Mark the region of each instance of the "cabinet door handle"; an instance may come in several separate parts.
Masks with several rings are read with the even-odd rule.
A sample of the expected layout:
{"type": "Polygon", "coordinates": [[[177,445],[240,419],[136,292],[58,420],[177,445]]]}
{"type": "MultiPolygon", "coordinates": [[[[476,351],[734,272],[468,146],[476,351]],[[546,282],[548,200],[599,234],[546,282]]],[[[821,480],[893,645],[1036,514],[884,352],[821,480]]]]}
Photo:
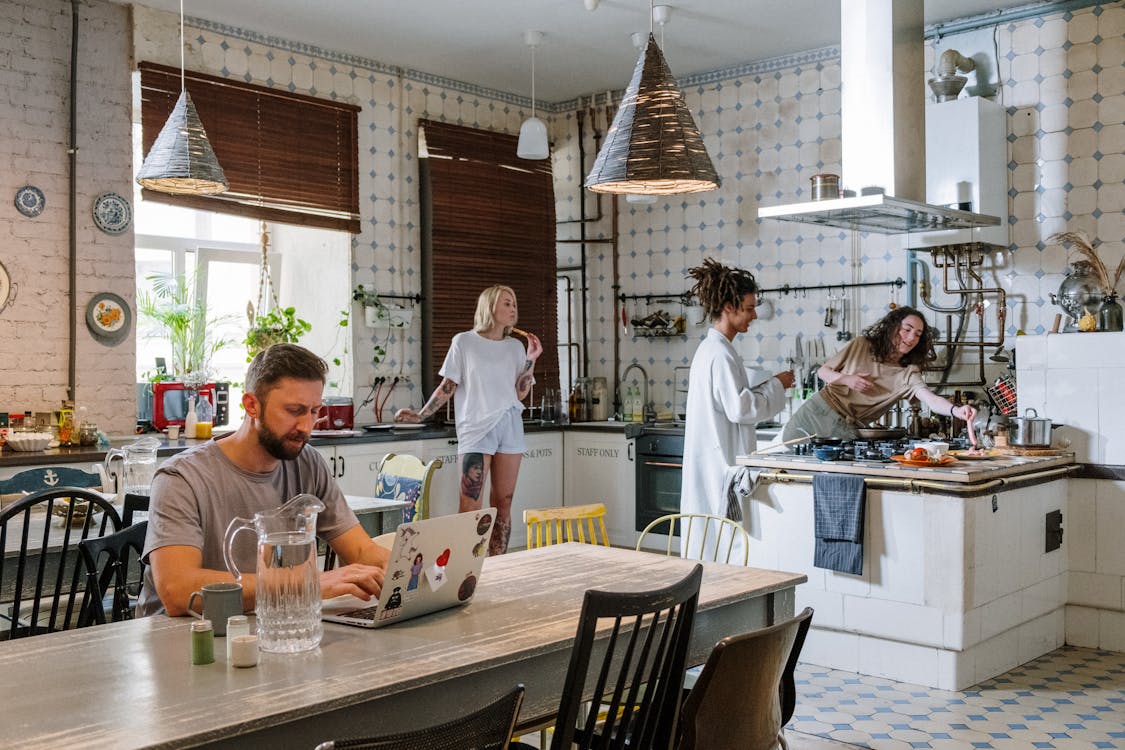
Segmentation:
{"type": "Polygon", "coordinates": [[[345,458],[341,455],[339,458],[339,477],[343,477],[345,473],[345,458]]]}
{"type": "Polygon", "coordinates": [[[458,440],[456,439],[450,439],[447,441],[449,445],[456,445],[458,444],[458,440]]]}
{"type": "Polygon", "coordinates": [[[331,460],[331,472],[334,479],[337,476],[336,469],[336,457],[333,455],[330,460],[331,460]]]}
{"type": "Polygon", "coordinates": [[[673,468],[682,468],[682,463],[659,462],[649,461],[644,461],[643,464],[645,466],[664,467],[673,468]]]}
{"type": "Polygon", "coordinates": [[[627,445],[627,460],[631,462],[634,461],[634,444],[631,440],[627,445]]]}

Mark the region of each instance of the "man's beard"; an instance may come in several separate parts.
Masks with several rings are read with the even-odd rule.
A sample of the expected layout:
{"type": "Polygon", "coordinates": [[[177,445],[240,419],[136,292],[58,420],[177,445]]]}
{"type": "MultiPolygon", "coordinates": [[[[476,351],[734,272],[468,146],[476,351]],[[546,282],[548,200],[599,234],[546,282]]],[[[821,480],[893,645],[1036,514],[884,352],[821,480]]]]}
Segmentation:
{"type": "Polygon", "coordinates": [[[307,434],[300,441],[300,445],[295,449],[287,446],[285,438],[278,435],[269,428],[263,419],[258,424],[258,440],[262,447],[273,457],[280,460],[293,460],[300,454],[308,440],[307,434]]]}

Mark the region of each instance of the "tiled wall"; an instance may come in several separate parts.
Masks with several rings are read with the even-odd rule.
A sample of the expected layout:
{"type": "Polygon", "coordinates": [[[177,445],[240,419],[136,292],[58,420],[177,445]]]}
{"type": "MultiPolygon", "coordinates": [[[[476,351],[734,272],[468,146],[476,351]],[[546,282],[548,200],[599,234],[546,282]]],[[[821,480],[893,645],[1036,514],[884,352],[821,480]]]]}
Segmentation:
{"type": "MultiPolygon", "coordinates": [[[[1075,333],[1020,338],[1017,349],[1019,409],[1034,408],[1039,414],[1063,425],[1054,431],[1055,444],[1069,445],[1080,463],[1125,466],[1125,410],[1122,406],[1121,385],[1125,380],[1125,333],[1075,333]]],[[[1067,640],[1072,644],[1125,651],[1125,547],[1120,540],[1125,521],[1125,483],[1107,480],[1071,479],[1068,490],[1069,513],[1063,517],[1069,552],[1069,572],[1067,622],[1067,640]]]]}

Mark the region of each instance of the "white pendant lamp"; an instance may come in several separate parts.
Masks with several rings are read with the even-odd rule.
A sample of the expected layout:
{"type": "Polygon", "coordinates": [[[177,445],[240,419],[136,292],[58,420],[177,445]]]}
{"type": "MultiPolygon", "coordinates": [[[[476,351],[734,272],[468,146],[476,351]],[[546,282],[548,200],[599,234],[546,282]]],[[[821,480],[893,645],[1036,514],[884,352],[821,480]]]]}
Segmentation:
{"type": "Polygon", "coordinates": [[[182,0],[180,1],[181,93],[165,124],[150,149],[136,178],[139,184],[148,189],[164,193],[201,195],[222,193],[229,189],[229,184],[210,144],[197,112],[185,85],[183,38],[184,13],[182,0]]]}
{"type": "Polygon", "coordinates": [[[524,32],[524,43],[531,48],[532,91],[531,95],[532,107],[532,116],[522,123],[517,148],[517,156],[524,159],[535,160],[541,160],[549,158],[549,149],[546,124],[535,116],[535,48],[541,41],[543,37],[543,32],[530,30],[524,32]]]}

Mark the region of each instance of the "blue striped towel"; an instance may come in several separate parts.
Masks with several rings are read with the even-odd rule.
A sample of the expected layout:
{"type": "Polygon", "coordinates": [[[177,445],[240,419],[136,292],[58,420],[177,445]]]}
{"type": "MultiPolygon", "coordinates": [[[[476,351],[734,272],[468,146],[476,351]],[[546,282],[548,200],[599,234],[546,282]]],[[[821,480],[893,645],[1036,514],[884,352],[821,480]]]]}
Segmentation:
{"type": "Polygon", "coordinates": [[[813,480],[815,545],[814,566],[857,575],[862,575],[864,519],[866,494],[864,478],[856,475],[816,473],[813,480]]]}

